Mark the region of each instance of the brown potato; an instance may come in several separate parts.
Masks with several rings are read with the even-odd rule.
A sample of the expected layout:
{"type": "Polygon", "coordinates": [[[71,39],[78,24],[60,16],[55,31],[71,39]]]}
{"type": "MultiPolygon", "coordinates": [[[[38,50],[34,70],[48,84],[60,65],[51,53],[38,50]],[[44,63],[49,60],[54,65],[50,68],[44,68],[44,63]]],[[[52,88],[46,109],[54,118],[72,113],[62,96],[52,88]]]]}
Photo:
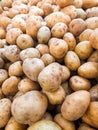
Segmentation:
{"type": "Polygon", "coordinates": [[[84,90],[80,90],[76,92],[74,92],[65,98],[65,100],[62,105],[61,109],[61,113],[63,117],[67,120],[72,121],[74,121],[78,119],[83,116],[87,109],[90,102],[90,96],[89,92],[88,92],[84,90]]]}
{"type": "Polygon", "coordinates": [[[65,40],[67,42],[68,46],[68,50],[71,51],[75,49],[76,44],[76,40],[73,34],[69,32],[68,32],[64,34],[63,40],[65,40]]]}
{"type": "Polygon", "coordinates": [[[4,39],[6,35],[6,31],[5,30],[1,25],[0,30],[0,39],[4,39]]]}
{"type": "Polygon", "coordinates": [[[90,93],[91,101],[98,101],[98,84],[97,84],[93,86],[92,87],[89,91],[90,93]]]}
{"type": "Polygon", "coordinates": [[[77,54],[73,51],[68,51],[64,59],[65,64],[70,70],[75,71],[79,68],[80,64],[80,60],[77,54]]]}
{"type": "Polygon", "coordinates": [[[0,86],[8,77],[8,72],[4,69],[0,69],[0,86]]]}
{"type": "Polygon", "coordinates": [[[78,68],[78,74],[83,77],[86,78],[91,79],[92,78],[96,78],[98,74],[98,63],[94,62],[87,62],[83,64],[78,68]]]}
{"type": "Polygon", "coordinates": [[[49,44],[48,42],[49,46],[50,54],[54,56],[55,58],[60,59],[64,57],[68,50],[68,46],[66,42],[64,40],[57,38],[52,38],[49,40],[49,44]]]}
{"type": "Polygon", "coordinates": [[[93,62],[97,62],[98,64],[98,50],[97,50],[93,52],[88,59],[88,61],[93,62]]]}
{"type": "Polygon", "coordinates": [[[13,115],[16,121],[22,124],[28,124],[30,125],[35,122],[41,119],[43,116],[47,108],[48,102],[46,96],[45,96],[41,93],[38,91],[33,90],[33,91],[28,92],[17,98],[15,98],[12,104],[11,111],[12,111],[12,115],[13,115]],[[33,102],[32,100],[33,98],[33,102]]]}
{"type": "Polygon", "coordinates": [[[81,6],[85,9],[89,8],[94,7],[98,4],[98,1],[96,0],[90,1],[92,0],[83,0],[83,6],[81,6]]]}
{"type": "Polygon", "coordinates": [[[82,123],[79,127],[78,130],[95,130],[97,129],[92,128],[88,125],[86,123],[82,123]]]}
{"type": "Polygon", "coordinates": [[[72,4],[73,2],[73,0],[56,0],[56,4],[60,6],[60,7],[64,7],[72,4]]]}
{"type": "Polygon", "coordinates": [[[91,7],[93,8],[89,8],[86,10],[87,16],[87,18],[92,17],[98,17],[98,7],[91,7]]]}
{"type": "Polygon", "coordinates": [[[77,130],[75,128],[75,124],[74,123],[63,118],[64,117],[60,114],[62,113],[57,113],[59,114],[55,115],[54,120],[63,130],[68,130],[66,129],[71,130],[77,130]]]}
{"type": "Polygon", "coordinates": [[[15,76],[11,76],[3,82],[2,87],[2,91],[4,94],[4,95],[8,96],[12,96],[16,94],[18,91],[18,84],[20,80],[21,79],[15,76]]]}
{"type": "Polygon", "coordinates": [[[62,82],[65,82],[67,79],[68,81],[68,79],[70,76],[70,71],[66,66],[62,65],[62,82]]]}
{"type": "Polygon", "coordinates": [[[98,17],[96,16],[97,17],[92,17],[88,18],[85,20],[87,28],[92,29],[96,29],[98,26],[98,17]],[[91,23],[92,23],[92,24],[91,25],[91,23]]]}
{"type": "Polygon", "coordinates": [[[36,48],[40,53],[42,55],[48,53],[49,53],[49,49],[48,45],[42,44],[38,44],[36,47],[36,48]]]}
{"type": "Polygon", "coordinates": [[[74,91],[83,90],[89,90],[91,86],[91,84],[89,80],[85,78],[81,77],[77,75],[73,76],[72,76],[69,81],[69,85],[74,91]]]}

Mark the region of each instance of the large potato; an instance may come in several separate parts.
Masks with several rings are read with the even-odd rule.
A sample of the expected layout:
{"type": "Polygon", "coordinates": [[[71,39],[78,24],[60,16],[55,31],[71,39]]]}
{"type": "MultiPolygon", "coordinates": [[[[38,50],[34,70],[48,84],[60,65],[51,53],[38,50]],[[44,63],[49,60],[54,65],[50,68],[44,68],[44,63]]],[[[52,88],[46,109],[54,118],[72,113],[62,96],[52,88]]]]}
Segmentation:
{"type": "Polygon", "coordinates": [[[67,120],[72,121],[74,121],[78,119],[83,116],[87,109],[89,105],[90,101],[90,96],[89,92],[88,92],[84,90],[80,90],[76,92],[74,92],[65,98],[65,100],[62,105],[61,109],[61,113],[63,117],[67,120]]]}
{"type": "Polygon", "coordinates": [[[21,123],[22,124],[28,124],[30,125],[35,122],[41,119],[43,116],[47,108],[48,102],[47,103],[47,98],[42,94],[38,91],[32,91],[25,93],[25,94],[14,99],[13,104],[12,102],[12,106],[11,108],[12,114],[17,122],[21,123]]]}

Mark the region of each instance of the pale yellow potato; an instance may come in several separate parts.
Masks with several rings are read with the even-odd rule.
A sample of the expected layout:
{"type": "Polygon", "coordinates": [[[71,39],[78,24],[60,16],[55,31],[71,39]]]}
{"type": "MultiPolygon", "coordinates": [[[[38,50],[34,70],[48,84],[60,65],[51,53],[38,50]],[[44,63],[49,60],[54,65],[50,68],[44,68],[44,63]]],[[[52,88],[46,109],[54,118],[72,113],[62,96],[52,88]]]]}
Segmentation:
{"type": "Polygon", "coordinates": [[[50,54],[54,56],[55,58],[60,59],[64,57],[68,50],[68,47],[67,42],[62,39],[56,38],[52,38],[50,39],[48,45],[49,43],[49,48],[50,54]]]}
{"type": "Polygon", "coordinates": [[[41,120],[51,120],[52,122],[53,118],[52,115],[48,112],[46,112],[43,116],[41,120]]]}
{"type": "Polygon", "coordinates": [[[49,53],[49,49],[48,45],[42,44],[38,44],[36,47],[36,48],[40,53],[42,55],[48,53],[49,53]]]}
{"type": "Polygon", "coordinates": [[[75,92],[74,92],[66,97],[64,102],[63,103],[61,107],[61,113],[63,117],[67,120],[72,121],[74,121],[78,119],[83,116],[87,109],[89,105],[90,101],[90,95],[88,91],[84,90],[80,90],[75,92]]]}
{"type": "Polygon", "coordinates": [[[41,93],[38,91],[33,90],[33,91],[28,92],[24,94],[23,95],[16,98],[14,100],[12,104],[11,110],[12,114],[17,122],[21,123],[22,124],[28,124],[30,125],[37,121],[41,119],[46,111],[48,103],[46,96],[41,93]],[[33,98],[33,102],[32,100],[33,98]]]}
{"type": "Polygon", "coordinates": [[[86,10],[87,16],[87,18],[92,17],[98,17],[98,7],[91,7],[93,8],[89,8],[86,10]]]}
{"type": "Polygon", "coordinates": [[[4,98],[0,100],[0,119],[1,117],[0,124],[0,128],[1,128],[5,127],[10,118],[11,112],[11,101],[9,99],[5,98],[4,98]]]}
{"type": "Polygon", "coordinates": [[[81,6],[85,9],[92,8],[90,7],[95,7],[98,3],[98,1],[96,0],[91,0],[93,1],[89,0],[83,0],[83,5],[81,6]]]}
{"type": "Polygon", "coordinates": [[[66,24],[62,22],[59,22],[55,24],[51,29],[51,33],[52,37],[61,38],[65,35],[64,34],[68,31],[68,28],[66,24]]]}
{"type": "Polygon", "coordinates": [[[81,8],[83,4],[83,0],[73,0],[73,3],[72,4],[77,8],[81,8]]]}
{"type": "Polygon", "coordinates": [[[92,29],[92,30],[97,28],[98,26],[98,17],[96,16],[97,17],[92,17],[88,18],[85,20],[87,28],[92,29]],[[91,25],[91,23],[92,23],[92,24],[91,25]]]}
{"type": "Polygon", "coordinates": [[[65,40],[67,42],[68,46],[68,50],[71,51],[75,49],[76,44],[76,40],[74,36],[71,32],[68,32],[64,34],[63,40],[65,40]]]}
{"type": "Polygon", "coordinates": [[[87,14],[82,8],[78,8],[76,9],[77,15],[76,19],[77,18],[80,18],[84,20],[87,18],[87,14]]]}
{"type": "Polygon", "coordinates": [[[26,78],[21,79],[21,80],[18,85],[18,90],[23,93],[25,93],[32,90],[39,90],[40,87],[38,83],[33,81],[26,77],[26,78]]]}
{"type": "Polygon", "coordinates": [[[4,69],[0,69],[0,86],[8,77],[8,72],[4,69]]]}
{"type": "Polygon", "coordinates": [[[73,2],[73,0],[56,0],[56,4],[60,6],[60,7],[64,7],[72,4],[73,2]]]}
{"type": "Polygon", "coordinates": [[[23,62],[26,58],[40,58],[40,53],[38,49],[37,51],[37,49],[32,47],[31,49],[31,47],[26,49],[25,49],[20,52],[20,58],[23,62]]]}
{"type": "Polygon", "coordinates": [[[22,62],[21,61],[17,61],[13,63],[9,66],[8,70],[9,76],[22,76],[23,75],[22,62]]]}
{"type": "Polygon", "coordinates": [[[97,84],[93,86],[92,87],[90,90],[89,89],[91,101],[98,101],[98,84],[97,84]]]}
{"type": "Polygon", "coordinates": [[[4,94],[4,95],[8,96],[12,96],[16,94],[18,91],[18,83],[20,82],[20,78],[19,78],[15,76],[11,76],[3,82],[2,87],[2,91],[4,94]]]}
{"type": "Polygon", "coordinates": [[[68,130],[66,129],[71,130],[77,130],[75,128],[75,124],[74,123],[63,118],[64,117],[60,114],[62,113],[59,113],[55,115],[54,120],[63,130],[68,130]]]}
{"type": "Polygon", "coordinates": [[[97,62],[98,64],[98,50],[94,51],[93,52],[88,59],[88,61],[93,62],[97,62]]]}
{"type": "Polygon", "coordinates": [[[6,35],[6,31],[5,30],[1,25],[0,30],[0,39],[4,39],[6,35]]]}
{"type": "Polygon", "coordinates": [[[0,59],[0,68],[1,70],[4,66],[4,61],[1,57],[0,59]]]}
{"type": "Polygon", "coordinates": [[[79,130],[97,130],[93,128],[92,127],[85,123],[84,123],[80,124],[80,125],[78,129],[79,130]]]}
{"type": "Polygon", "coordinates": [[[65,65],[70,69],[70,70],[75,71],[79,68],[80,64],[80,60],[77,54],[73,51],[68,51],[64,58],[65,65]]]}
{"type": "Polygon", "coordinates": [[[91,88],[91,84],[89,80],[80,76],[76,75],[74,76],[72,76],[69,80],[69,85],[74,91],[83,90],[89,90],[91,88]]]}
{"type": "Polygon", "coordinates": [[[83,77],[86,78],[90,79],[95,78],[97,77],[98,73],[98,63],[94,62],[87,62],[83,64],[78,68],[78,74],[83,77]]]}

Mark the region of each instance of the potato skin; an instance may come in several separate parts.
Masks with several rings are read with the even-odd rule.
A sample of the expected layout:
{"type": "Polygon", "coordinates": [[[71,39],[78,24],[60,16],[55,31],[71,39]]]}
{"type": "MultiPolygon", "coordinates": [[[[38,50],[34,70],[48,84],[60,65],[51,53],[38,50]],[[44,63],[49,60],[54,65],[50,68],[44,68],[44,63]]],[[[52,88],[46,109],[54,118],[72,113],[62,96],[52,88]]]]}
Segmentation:
{"type": "Polygon", "coordinates": [[[88,106],[90,102],[90,96],[89,92],[88,92],[84,90],[80,90],[76,92],[74,92],[65,98],[65,100],[62,105],[61,108],[61,110],[62,116],[66,119],[70,121],[74,121],[78,119],[83,116],[88,107],[88,106]],[[80,103],[81,101],[81,105],[80,103]]]}

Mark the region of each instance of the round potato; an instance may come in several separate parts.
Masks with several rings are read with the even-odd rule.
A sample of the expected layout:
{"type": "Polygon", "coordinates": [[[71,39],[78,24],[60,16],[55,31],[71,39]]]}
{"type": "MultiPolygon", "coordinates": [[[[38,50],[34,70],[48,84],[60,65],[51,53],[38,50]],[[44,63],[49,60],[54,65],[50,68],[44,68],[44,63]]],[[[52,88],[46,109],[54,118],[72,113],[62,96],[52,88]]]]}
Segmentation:
{"type": "Polygon", "coordinates": [[[36,47],[36,48],[40,53],[42,55],[48,53],[49,53],[49,49],[48,45],[42,44],[38,44],[36,47]]]}
{"type": "Polygon", "coordinates": [[[92,87],[89,91],[90,93],[91,101],[98,101],[98,84],[97,84],[93,86],[92,87]]]}
{"type": "Polygon", "coordinates": [[[48,102],[46,96],[45,96],[38,91],[34,91],[36,90],[32,91],[26,93],[21,96],[20,96],[17,98],[15,98],[12,104],[11,111],[12,111],[12,115],[13,115],[16,121],[22,124],[28,124],[30,125],[39,120],[42,118],[47,108],[48,102]],[[32,100],[33,98],[33,102],[32,100]]]}
{"type": "Polygon", "coordinates": [[[0,69],[0,86],[8,77],[8,72],[4,69],[0,69]]]}
{"type": "Polygon", "coordinates": [[[83,116],[87,109],[89,105],[90,101],[90,96],[89,92],[88,92],[84,90],[80,90],[76,92],[74,92],[65,98],[65,100],[62,105],[61,109],[61,113],[63,117],[67,120],[72,121],[74,121],[78,119],[83,116]]]}

